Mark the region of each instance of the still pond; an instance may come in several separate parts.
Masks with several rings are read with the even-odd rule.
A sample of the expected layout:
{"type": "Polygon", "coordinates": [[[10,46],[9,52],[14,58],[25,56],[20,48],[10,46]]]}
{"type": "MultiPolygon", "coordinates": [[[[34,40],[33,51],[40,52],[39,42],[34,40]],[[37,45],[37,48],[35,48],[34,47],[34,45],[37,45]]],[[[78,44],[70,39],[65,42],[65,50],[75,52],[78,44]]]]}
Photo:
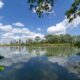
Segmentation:
{"type": "Polygon", "coordinates": [[[16,46],[18,47],[0,47],[0,56],[2,56],[5,58],[0,59],[0,68],[3,68],[1,69],[0,70],[0,80],[80,80],[80,50],[79,48],[69,47],[20,47],[16,46]]]}

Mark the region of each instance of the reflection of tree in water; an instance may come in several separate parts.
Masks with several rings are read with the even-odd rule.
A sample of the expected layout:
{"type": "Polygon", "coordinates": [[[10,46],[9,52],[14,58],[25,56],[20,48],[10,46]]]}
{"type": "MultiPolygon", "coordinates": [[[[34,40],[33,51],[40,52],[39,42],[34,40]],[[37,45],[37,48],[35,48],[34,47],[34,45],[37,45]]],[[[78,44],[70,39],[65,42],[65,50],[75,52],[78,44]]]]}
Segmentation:
{"type": "Polygon", "coordinates": [[[14,80],[24,80],[22,79],[27,80],[79,80],[75,74],[71,73],[65,68],[61,66],[57,63],[53,63],[49,62],[47,58],[45,57],[41,58],[37,57],[39,58],[35,57],[37,58],[33,58],[26,63],[24,67],[19,70],[16,70],[15,77],[16,75],[16,79],[14,80]]]}
{"type": "Polygon", "coordinates": [[[48,47],[50,48],[45,48],[47,53],[45,54],[48,56],[68,56],[74,53],[77,53],[79,50],[77,48],[71,47],[48,47]],[[76,49],[77,49],[77,50],[76,51],[76,49]]]}
{"type": "Polygon", "coordinates": [[[38,55],[42,55],[53,56],[67,56],[72,54],[75,53],[79,52],[80,50],[76,48],[72,47],[73,48],[69,47],[33,47],[29,46],[31,47],[25,46],[27,47],[21,46],[12,46],[11,48],[10,46],[10,51],[12,52],[16,51],[14,52],[18,51],[16,52],[26,53],[38,55]]]}
{"type": "Polygon", "coordinates": [[[19,52],[23,50],[24,46],[11,46],[10,49],[11,53],[13,51],[19,51],[19,52]]]}
{"type": "Polygon", "coordinates": [[[40,54],[45,54],[46,51],[45,48],[39,47],[26,47],[26,51],[31,54],[42,55],[40,54]]]}

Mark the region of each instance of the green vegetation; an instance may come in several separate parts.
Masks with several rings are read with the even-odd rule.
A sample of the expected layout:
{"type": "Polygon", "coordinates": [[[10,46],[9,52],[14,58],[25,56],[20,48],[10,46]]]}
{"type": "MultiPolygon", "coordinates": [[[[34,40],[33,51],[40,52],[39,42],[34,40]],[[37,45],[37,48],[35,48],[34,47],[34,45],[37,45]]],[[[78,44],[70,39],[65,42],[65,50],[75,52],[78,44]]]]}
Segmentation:
{"type": "Polygon", "coordinates": [[[80,47],[80,41],[79,41],[74,44],[74,45],[78,47],[80,47]]]}
{"type": "Polygon", "coordinates": [[[4,66],[0,66],[0,71],[3,71],[5,69],[4,66]]]}
{"type": "MultiPolygon", "coordinates": [[[[39,17],[41,17],[42,16],[44,12],[48,14],[50,12],[53,10],[55,2],[57,2],[57,0],[28,0],[29,5],[31,10],[35,9],[36,12],[39,17]]],[[[74,0],[73,4],[72,2],[71,8],[67,11],[66,10],[66,15],[69,20],[69,22],[70,22],[78,16],[80,16],[80,0],[74,0]]]]}
{"type": "Polygon", "coordinates": [[[63,46],[58,46],[50,47],[46,48],[46,53],[47,51],[46,56],[69,56],[73,54],[75,54],[80,51],[78,48],[68,46],[62,45],[63,46]],[[76,52],[76,50],[77,50],[77,51],[76,52]]]}
{"type": "Polygon", "coordinates": [[[44,12],[48,14],[48,11],[49,13],[52,9],[54,2],[54,0],[28,0],[29,6],[32,11],[34,9],[39,17],[41,17],[44,12]]]}
{"type": "Polygon", "coordinates": [[[70,9],[66,12],[67,18],[69,19],[69,23],[70,22],[78,16],[80,16],[80,0],[74,0],[73,4],[72,4],[70,9]]]}
{"type": "Polygon", "coordinates": [[[23,42],[23,41],[19,39],[18,41],[14,41],[14,40],[9,43],[11,44],[4,44],[0,46],[51,46],[52,47],[57,45],[58,46],[64,45],[67,46],[75,46],[80,47],[80,36],[72,36],[68,34],[64,34],[66,35],[45,35],[43,39],[42,39],[38,36],[34,39],[27,39],[26,42],[23,42]]]}

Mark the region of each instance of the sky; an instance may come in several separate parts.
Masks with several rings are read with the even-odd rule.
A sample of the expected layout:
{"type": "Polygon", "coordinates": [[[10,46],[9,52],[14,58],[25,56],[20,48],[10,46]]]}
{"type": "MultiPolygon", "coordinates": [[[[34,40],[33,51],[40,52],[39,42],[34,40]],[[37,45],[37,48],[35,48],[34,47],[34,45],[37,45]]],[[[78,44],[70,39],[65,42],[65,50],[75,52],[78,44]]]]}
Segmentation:
{"type": "Polygon", "coordinates": [[[53,10],[52,11],[49,15],[45,15],[45,13],[40,19],[37,15],[36,12],[29,10],[29,3],[28,5],[27,0],[0,0],[0,43],[7,42],[8,42],[13,39],[19,39],[19,38],[23,40],[25,40],[29,38],[33,39],[37,36],[41,37],[42,38],[45,36],[43,35],[50,34],[65,34],[67,33],[73,35],[80,35],[80,18],[78,15],[77,18],[72,21],[74,22],[68,23],[67,17],[66,19],[65,12],[71,7],[71,3],[72,4],[74,0],[56,0],[54,6],[53,10]]]}

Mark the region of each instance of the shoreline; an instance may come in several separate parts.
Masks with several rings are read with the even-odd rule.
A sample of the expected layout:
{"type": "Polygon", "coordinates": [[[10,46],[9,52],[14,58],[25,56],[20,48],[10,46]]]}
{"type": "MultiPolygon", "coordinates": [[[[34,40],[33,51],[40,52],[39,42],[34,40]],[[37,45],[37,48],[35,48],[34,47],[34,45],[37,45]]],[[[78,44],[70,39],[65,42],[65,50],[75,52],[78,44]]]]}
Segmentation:
{"type": "Polygon", "coordinates": [[[1,47],[7,46],[5,47],[10,46],[42,46],[40,47],[44,46],[42,47],[48,47],[48,46],[52,47],[59,46],[63,46],[67,47],[65,46],[72,47],[77,47],[72,44],[68,43],[60,43],[56,44],[58,43],[51,44],[47,43],[49,44],[26,44],[22,45],[16,44],[0,44],[0,48],[1,47]]]}

